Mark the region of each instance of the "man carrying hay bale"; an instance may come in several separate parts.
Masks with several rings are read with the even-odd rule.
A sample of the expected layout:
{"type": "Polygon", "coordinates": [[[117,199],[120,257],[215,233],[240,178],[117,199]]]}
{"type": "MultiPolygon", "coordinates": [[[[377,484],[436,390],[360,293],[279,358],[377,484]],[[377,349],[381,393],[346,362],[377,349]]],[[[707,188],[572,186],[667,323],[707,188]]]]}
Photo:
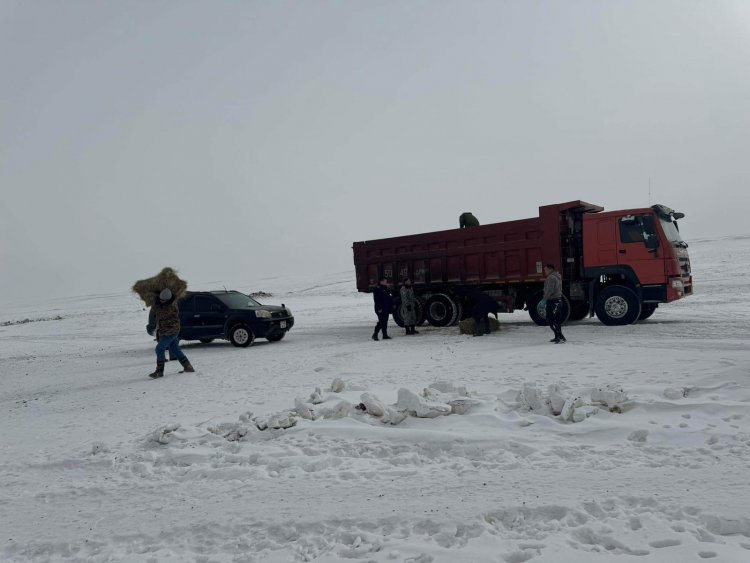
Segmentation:
{"type": "Polygon", "coordinates": [[[155,323],[147,326],[148,334],[154,334],[158,329],[158,343],[155,349],[157,360],[156,370],[148,376],[153,379],[163,377],[166,360],[165,353],[167,349],[179,360],[183,367],[183,372],[194,372],[195,370],[179,346],[180,321],[177,300],[185,295],[187,288],[187,283],[176,276],[176,272],[170,268],[164,268],[157,276],[136,282],[133,289],[151,309],[155,323]]]}

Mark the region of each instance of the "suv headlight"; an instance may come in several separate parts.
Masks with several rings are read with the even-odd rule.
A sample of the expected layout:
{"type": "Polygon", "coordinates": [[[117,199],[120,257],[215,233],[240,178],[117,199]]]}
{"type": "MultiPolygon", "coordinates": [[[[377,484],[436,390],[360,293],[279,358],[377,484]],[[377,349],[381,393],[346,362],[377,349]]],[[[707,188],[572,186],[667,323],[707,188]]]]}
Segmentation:
{"type": "Polygon", "coordinates": [[[265,318],[269,319],[273,316],[272,315],[270,311],[264,310],[260,309],[262,310],[255,310],[255,314],[256,318],[265,318]]]}

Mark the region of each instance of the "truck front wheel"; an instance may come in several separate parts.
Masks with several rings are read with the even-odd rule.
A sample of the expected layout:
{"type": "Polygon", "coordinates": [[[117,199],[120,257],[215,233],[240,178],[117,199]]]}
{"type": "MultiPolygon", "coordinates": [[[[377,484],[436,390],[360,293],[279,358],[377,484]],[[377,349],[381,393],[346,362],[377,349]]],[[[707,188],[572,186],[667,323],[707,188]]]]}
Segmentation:
{"type": "Polygon", "coordinates": [[[597,316],[602,323],[609,326],[618,326],[631,324],[638,320],[641,313],[641,304],[636,294],[629,288],[622,286],[610,286],[601,291],[597,297],[595,310],[597,316]]]}

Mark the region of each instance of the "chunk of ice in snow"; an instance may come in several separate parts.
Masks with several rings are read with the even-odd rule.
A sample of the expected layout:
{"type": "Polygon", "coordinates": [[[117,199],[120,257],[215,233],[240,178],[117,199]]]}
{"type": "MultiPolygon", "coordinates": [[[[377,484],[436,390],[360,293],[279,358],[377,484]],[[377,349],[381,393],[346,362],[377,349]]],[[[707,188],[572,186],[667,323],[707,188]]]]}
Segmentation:
{"type": "Polygon", "coordinates": [[[402,388],[398,392],[398,398],[396,406],[399,410],[406,411],[417,417],[424,418],[432,418],[445,415],[450,414],[452,409],[449,405],[442,403],[430,402],[423,399],[408,389],[402,388]]]}
{"type": "Polygon", "coordinates": [[[301,418],[309,420],[314,420],[314,415],[313,411],[303,400],[299,398],[295,398],[295,411],[301,418]]]}
{"type": "Polygon", "coordinates": [[[338,378],[335,378],[332,383],[330,389],[333,393],[338,393],[342,392],[345,388],[345,383],[342,379],[338,378]]]}
{"type": "Polygon", "coordinates": [[[608,385],[601,388],[594,389],[592,392],[591,397],[592,402],[596,403],[600,403],[606,406],[611,407],[627,402],[628,398],[627,393],[621,388],[617,386],[612,386],[608,385]]]}
{"type": "Polygon", "coordinates": [[[323,399],[321,393],[321,389],[317,386],[314,391],[311,395],[309,401],[314,405],[319,404],[323,402],[323,399]]]}
{"type": "Polygon", "coordinates": [[[372,393],[367,392],[362,394],[360,398],[361,402],[366,408],[366,412],[376,417],[382,417],[385,413],[387,409],[385,403],[372,393]]]}
{"type": "Polygon", "coordinates": [[[590,416],[594,415],[599,411],[598,407],[591,405],[585,405],[574,409],[572,417],[573,422],[581,422],[590,416]]]}

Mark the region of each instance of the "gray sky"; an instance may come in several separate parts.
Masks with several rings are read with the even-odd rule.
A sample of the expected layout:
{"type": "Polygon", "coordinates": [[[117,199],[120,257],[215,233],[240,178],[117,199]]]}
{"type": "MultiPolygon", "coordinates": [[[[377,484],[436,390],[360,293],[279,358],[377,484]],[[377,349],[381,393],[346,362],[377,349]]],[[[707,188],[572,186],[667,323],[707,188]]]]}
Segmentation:
{"type": "Polygon", "coordinates": [[[750,233],[745,216],[750,201],[750,2],[744,1],[402,1],[54,1],[0,0],[0,302],[123,290],[169,264],[190,281],[231,280],[352,270],[352,241],[456,227],[459,213],[470,209],[484,223],[535,216],[539,205],[582,198],[610,209],[648,206],[650,176],[653,203],[665,203],[688,214],[681,226],[686,239],[750,233]]]}

